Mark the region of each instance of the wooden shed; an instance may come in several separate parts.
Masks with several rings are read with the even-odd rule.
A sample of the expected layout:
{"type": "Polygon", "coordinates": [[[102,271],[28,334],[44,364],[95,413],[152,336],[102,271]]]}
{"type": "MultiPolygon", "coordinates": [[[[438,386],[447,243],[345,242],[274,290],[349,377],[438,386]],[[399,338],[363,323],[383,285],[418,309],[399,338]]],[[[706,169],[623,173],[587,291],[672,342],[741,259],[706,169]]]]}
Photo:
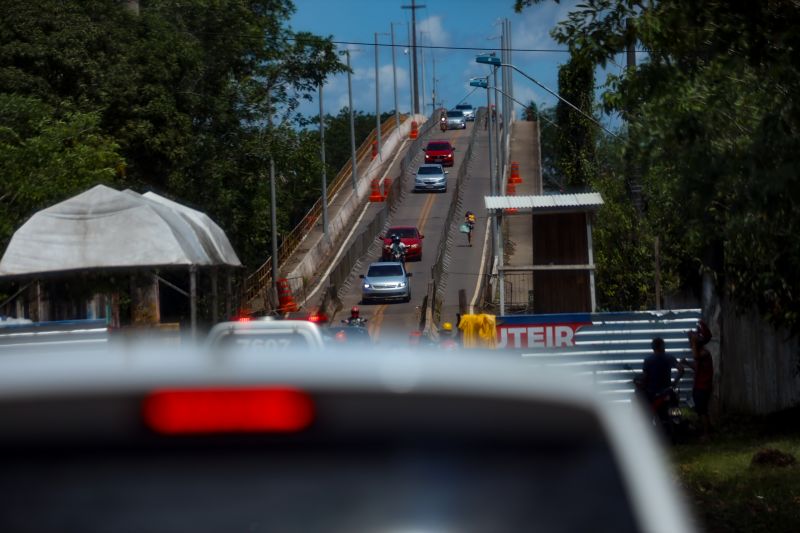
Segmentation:
{"type": "Polygon", "coordinates": [[[595,291],[595,270],[592,237],[592,215],[603,203],[600,193],[583,193],[527,196],[494,196],[484,198],[490,216],[530,216],[531,234],[532,264],[511,267],[503,264],[501,252],[498,264],[501,292],[501,314],[505,313],[504,277],[509,272],[529,272],[532,276],[532,313],[594,312],[596,308],[595,291]]]}

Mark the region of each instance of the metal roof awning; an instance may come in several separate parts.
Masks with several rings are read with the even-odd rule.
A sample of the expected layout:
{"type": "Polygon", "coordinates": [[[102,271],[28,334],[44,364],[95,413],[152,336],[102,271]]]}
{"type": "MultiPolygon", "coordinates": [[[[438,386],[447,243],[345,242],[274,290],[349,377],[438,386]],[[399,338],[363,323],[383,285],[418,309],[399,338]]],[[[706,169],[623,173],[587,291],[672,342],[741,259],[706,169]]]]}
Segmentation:
{"type": "Polygon", "coordinates": [[[496,212],[514,208],[519,213],[531,213],[535,214],[595,211],[604,203],[600,193],[594,192],[592,193],[515,196],[485,196],[485,207],[491,212],[496,212]]]}

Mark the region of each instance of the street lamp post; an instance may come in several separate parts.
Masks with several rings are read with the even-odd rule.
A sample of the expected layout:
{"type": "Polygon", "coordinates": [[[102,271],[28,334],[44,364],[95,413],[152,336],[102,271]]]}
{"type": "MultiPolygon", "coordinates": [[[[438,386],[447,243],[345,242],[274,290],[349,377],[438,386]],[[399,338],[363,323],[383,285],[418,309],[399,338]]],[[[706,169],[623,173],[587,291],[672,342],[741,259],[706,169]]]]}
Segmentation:
{"type": "Polygon", "coordinates": [[[476,56],[476,62],[482,64],[486,64],[497,67],[509,67],[522,75],[564,103],[602,129],[607,133],[614,137],[618,137],[618,135],[605,128],[601,123],[567,100],[560,95],[512,64],[506,64],[502,62],[500,58],[490,55],[483,55],[476,56]]]}
{"type": "MultiPolygon", "coordinates": [[[[489,168],[490,190],[492,195],[495,195],[497,179],[494,174],[493,161],[491,118],[491,88],[489,82],[489,76],[482,78],[475,78],[470,81],[470,86],[472,86],[486,89],[487,99],[487,123],[489,126],[488,130],[489,160],[489,168]]],[[[500,226],[499,215],[492,217],[492,226],[493,254],[498,265],[502,267],[502,238],[499,230],[500,226]]],[[[500,306],[501,316],[504,311],[505,296],[504,287],[504,278],[502,270],[498,270],[499,276],[500,306]]]]}
{"type": "Polygon", "coordinates": [[[375,77],[376,99],[376,129],[377,151],[380,157],[381,149],[381,132],[380,111],[379,62],[379,56],[378,37],[379,33],[374,33],[375,49],[375,77]]]}
{"type": "Polygon", "coordinates": [[[358,179],[355,140],[354,117],[352,94],[352,87],[351,74],[352,74],[350,58],[350,50],[346,48],[345,52],[347,60],[348,74],[348,104],[349,108],[350,130],[352,181],[353,190],[357,190],[357,183],[358,179]]]}
{"type": "Polygon", "coordinates": [[[400,124],[400,118],[398,106],[397,78],[396,73],[395,45],[394,34],[394,23],[390,23],[391,42],[392,54],[393,85],[396,128],[399,132],[400,124]]]}
{"type": "Polygon", "coordinates": [[[322,167],[322,229],[326,240],[330,241],[328,229],[327,181],[326,166],[325,135],[323,100],[323,82],[319,82],[319,117],[321,161],[322,167]]]}

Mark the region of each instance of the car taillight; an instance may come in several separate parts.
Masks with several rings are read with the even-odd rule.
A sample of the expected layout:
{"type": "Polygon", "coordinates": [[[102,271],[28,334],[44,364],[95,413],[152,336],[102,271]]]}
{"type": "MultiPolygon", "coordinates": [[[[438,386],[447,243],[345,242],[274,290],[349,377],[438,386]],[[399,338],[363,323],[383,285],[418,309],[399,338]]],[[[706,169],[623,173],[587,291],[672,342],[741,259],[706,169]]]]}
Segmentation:
{"type": "Polygon", "coordinates": [[[313,323],[319,324],[327,322],[327,317],[323,314],[317,313],[313,313],[315,314],[311,314],[308,318],[308,322],[309,321],[313,323]]]}
{"type": "Polygon", "coordinates": [[[313,420],[313,404],[311,398],[303,392],[293,388],[215,388],[160,390],[150,393],[145,399],[143,405],[143,415],[146,425],[156,432],[167,435],[257,432],[295,432],[307,428],[313,420]]]}

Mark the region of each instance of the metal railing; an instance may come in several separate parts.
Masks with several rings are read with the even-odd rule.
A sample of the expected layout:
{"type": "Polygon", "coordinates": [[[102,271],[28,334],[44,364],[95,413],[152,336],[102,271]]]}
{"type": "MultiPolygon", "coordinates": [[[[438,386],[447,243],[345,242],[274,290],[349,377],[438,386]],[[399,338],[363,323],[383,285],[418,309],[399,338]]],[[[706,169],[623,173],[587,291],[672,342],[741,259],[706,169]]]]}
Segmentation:
{"type": "Polygon", "coordinates": [[[418,138],[410,144],[400,164],[399,178],[393,181],[386,201],[382,204],[382,208],[375,216],[372,221],[354,240],[351,245],[331,273],[329,279],[330,285],[336,286],[341,292],[353,269],[361,258],[369,251],[371,246],[377,242],[377,236],[385,229],[390,213],[398,203],[407,184],[415,170],[413,163],[416,157],[421,157],[421,146],[431,128],[436,124],[436,120],[427,120],[419,130],[418,138]]]}
{"type": "MultiPolygon", "coordinates": [[[[286,260],[298,247],[318,221],[322,212],[322,198],[320,197],[312,206],[304,217],[284,238],[278,248],[279,266],[285,264],[286,260]]],[[[257,270],[245,279],[244,288],[245,301],[250,301],[268,291],[272,281],[272,259],[271,255],[257,270]]],[[[328,206],[333,201],[352,171],[352,161],[348,160],[347,164],[342,168],[328,187],[327,192],[328,206]]],[[[374,129],[359,147],[356,153],[357,165],[371,150],[372,144],[377,138],[376,130],[374,129]]],[[[392,132],[396,126],[395,116],[391,116],[381,124],[381,132],[382,138],[392,132]]],[[[401,115],[401,123],[408,119],[408,115],[401,115]]]]}
{"type": "MultiPolygon", "coordinates": [[[[505,302],[505,315],[520,314],[534,313],[533,290],[534,286],[534,272],[504,272],[505,302]]],[[[485,275],[485,282],[483,286],[487,288],[482,292],[481,308],[499,310],[499,293],[497,289],[499,281],[499,275],[490,273],[485,275]]]]}
{"type": "MultiPolygon", "coordinates": [[[[467,149],[464,154],[462,162],[457,175],[451,203],[442,228],[442,234],[439,247],[435,261],[431,269],[431,279],[434,285],[434,302],[427,302],[431,307],[434,321],[438,322],[440,318],[445,285],[442,281],[442,275],[444,271],[446,250],[451,246],[452,240],[457,232],[453,231],[453,221],[456,211],[460,206],[460,193],[464,179],[467,174],[475,138],[477,132],[480,128],[473,126],[470,136],[467,149]]],[[[485,108],[480,108],[474,124],[479,124],[481,119],[486,112],[485,108]]]]}

